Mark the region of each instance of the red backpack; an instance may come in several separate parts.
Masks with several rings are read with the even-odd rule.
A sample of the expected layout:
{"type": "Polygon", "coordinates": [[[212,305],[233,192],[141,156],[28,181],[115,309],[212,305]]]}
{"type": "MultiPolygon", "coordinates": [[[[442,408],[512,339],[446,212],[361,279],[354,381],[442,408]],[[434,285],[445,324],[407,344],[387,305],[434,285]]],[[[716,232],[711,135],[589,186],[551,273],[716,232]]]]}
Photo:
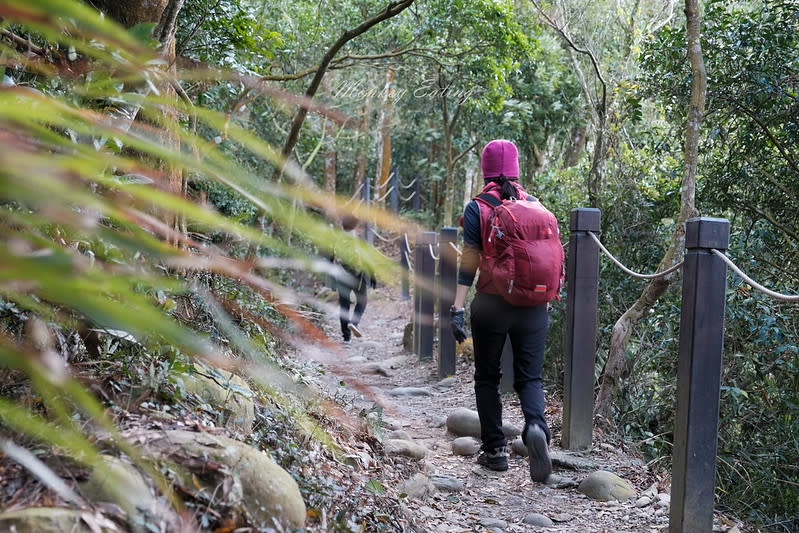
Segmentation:
{"type": "Polygon", "coordinates": [[[486,227],[481,227],[483,250],[477,289],[488,293],[502,295],[506,301],[515,306],[527,306],[543,304],[559,297],[564,278],[564,255],[556,217],[537,200],[501,200],[491,193],[483,193],[474,198],[492,208],[486,227]]]}

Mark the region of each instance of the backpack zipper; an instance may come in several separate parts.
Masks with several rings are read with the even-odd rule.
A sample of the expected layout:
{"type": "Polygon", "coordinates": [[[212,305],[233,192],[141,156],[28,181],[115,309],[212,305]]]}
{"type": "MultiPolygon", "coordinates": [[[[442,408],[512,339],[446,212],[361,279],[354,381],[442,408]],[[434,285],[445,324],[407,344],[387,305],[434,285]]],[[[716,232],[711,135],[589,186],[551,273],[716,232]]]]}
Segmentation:
{"type": "Polygon", "coordinates": [[[514,282],[513,278],[509,283],[508,294],[512,293],[514,282]]]}

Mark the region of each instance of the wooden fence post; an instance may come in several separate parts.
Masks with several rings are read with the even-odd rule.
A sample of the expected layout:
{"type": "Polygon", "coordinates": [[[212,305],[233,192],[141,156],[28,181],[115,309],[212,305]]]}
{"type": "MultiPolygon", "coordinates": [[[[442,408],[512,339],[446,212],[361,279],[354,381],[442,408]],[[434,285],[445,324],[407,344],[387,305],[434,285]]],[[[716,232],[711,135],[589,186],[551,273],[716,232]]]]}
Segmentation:
{"type": "Polygon", "coordinates": [[[601,210],[593,208],[579,208],[570,211],[570,237],[567,264],[567,300],[564,335],[564,399],[561,444],[565,449],[578,450],[590,447],[592,442],[594,371],[595,363],[599,265],[599,248],[588,232],[599,233],[601,210]]]}
{"type": "Polygon", "coordinates": [[[417,322],[418,328],[414,331],[415,350],[421,361],[432,359],[433,351],[433,337],[434,329],[433,325],[434,305],[435,261],[430,251],[430,247],[436,245],[437,232],[423,232],[417,236],[416,253],[414,262],[415,268],[415,295],[418,295],[417,304],[417,322]]]}
{"type": "Polygon", "coordinates": [[[455,341],[451,331],[450,322],[450,309],[454,301],[457,282],[458,256],[455,246],[458,230],[453,227],[445,227],[441,229],[439,240],[439,280],[438,300],[439,320],[439,355],[438,374],[440,378],[455,375],[456,366],[455,341]]]}
{"type": "Polygon", "coordinates": [[[390,183],[391,190],[389,194],[389,202],[390,210],[396,214],[399,210],[400,188],[401,181],[397,167],[394,167],[393,171],[391,176],[390,183]]]}
{"type": "Polygon", "coordinates": [[[399,245],[400,251],[400,263],[402,267],[401,276],[401,298],[404,302],[410,299],[410,289],[409,285],[410,269],[410,255],[412,252],[407,238],[407,234],[403,234],[402,238],[399,245]]]}
{"type": "Polygon", "coordinates": [[[431,247],[435,249],[438,234],[433,231],[424,231],[419,236],[419,244],[417,248],[420,260],[416,269],[416,289],[419,293],[419,333],[417,341],[419,360],[425,361],[433,358],[433,316],[435,309],[434,289],[436,276],[436,262],[430,252],[431,247]]]}
{"type": "Polygon", "coordinates": [[[726,294],[726,263],[709,250],[727,250],[729,242],[729,222],[725,219],[701,217],[686,221],[685,248],[686,252],[684,265],[678,365],[676,413],[675,417],[670,518],[669,533],[696,533],[713,531],[713,521],[717,442],[726,294]]]}

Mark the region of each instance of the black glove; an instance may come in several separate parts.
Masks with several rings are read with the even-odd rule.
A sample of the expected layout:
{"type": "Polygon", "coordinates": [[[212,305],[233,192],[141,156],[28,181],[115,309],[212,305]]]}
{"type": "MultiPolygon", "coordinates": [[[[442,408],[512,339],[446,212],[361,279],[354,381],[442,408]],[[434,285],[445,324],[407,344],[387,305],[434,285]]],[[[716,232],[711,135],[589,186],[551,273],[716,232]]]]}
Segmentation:
{"type": "Polygon", "coordinates": [[[465,315],[465,309],[456,310],[453,308],[450,309],[451,319],[451,328],[456,342],[461,343],[465,341],[467,337],[464,327],[465,315]]]}

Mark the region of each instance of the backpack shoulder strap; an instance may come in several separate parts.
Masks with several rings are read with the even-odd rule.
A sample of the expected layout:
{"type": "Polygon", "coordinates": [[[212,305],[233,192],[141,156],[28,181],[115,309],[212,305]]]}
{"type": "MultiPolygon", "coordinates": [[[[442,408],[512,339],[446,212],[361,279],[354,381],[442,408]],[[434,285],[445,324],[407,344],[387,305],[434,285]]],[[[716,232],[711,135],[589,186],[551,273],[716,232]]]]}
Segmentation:
{"type": "Polygon", "coordinates": [[[482,193],[473,198],[474,200],[482,202],[494,208],[495,208],[502,204],[502,200],[491,194],[487,193],[482,193]]]}

